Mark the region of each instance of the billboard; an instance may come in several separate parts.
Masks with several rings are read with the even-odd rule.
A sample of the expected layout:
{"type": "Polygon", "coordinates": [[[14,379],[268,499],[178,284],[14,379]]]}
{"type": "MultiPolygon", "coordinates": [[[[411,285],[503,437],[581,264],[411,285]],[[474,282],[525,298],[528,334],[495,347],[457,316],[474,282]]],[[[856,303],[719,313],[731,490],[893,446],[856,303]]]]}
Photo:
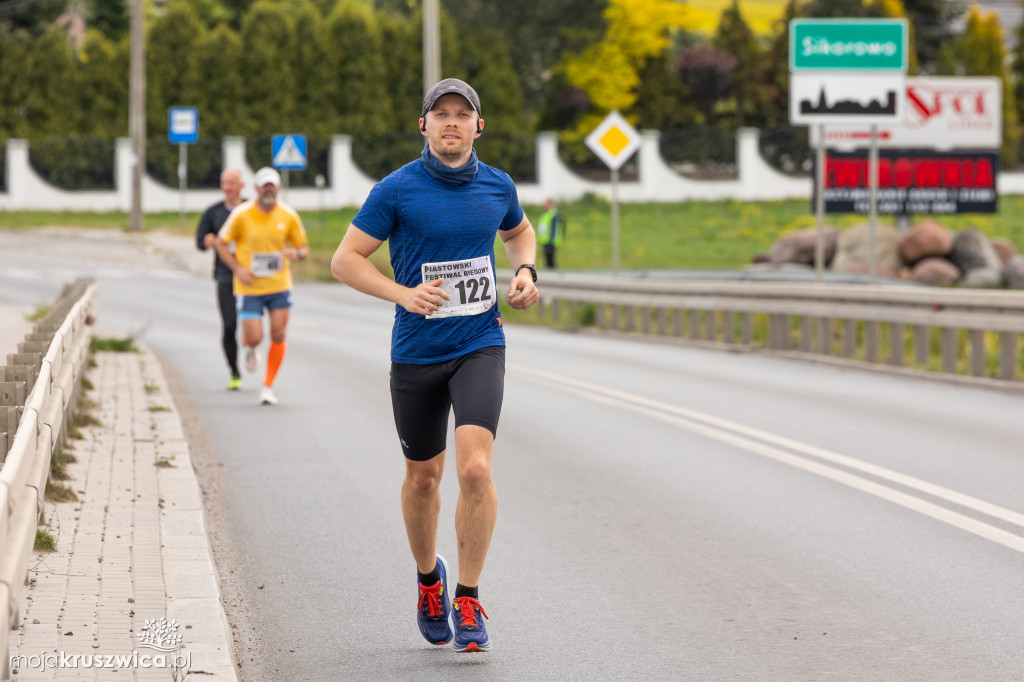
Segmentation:
{"type": "MultiPolygon", "coordinates": [[[[878,147],[941,149],[1000,149],[1002,142],[1002,81],[995,77],[907,77],[904,118],[901,124],[878,124],[878,147]]],[[[826,147],[851,149],[869,146],[870,134],[868,126],[835,126],[826,128],[826,147]]],[[[816,147],[818,143],[818,129],[811,128],[811,144],[816,147]]]]}
{"type": "MultiPolygon", "coordinates": [[[[877,212],[886,215],[919,214],[996,213],[997,209],[996,177],[998,172],[998,152],[906,150],[883,149],[879,151],[878,172],[877,212]]],[[[870,207],[868,151],[845,152],[826,150],[824,199],[826,213],[870,213],[870,207]]],[[[815,187],[814,206],[818,189],[815,187]]]]}

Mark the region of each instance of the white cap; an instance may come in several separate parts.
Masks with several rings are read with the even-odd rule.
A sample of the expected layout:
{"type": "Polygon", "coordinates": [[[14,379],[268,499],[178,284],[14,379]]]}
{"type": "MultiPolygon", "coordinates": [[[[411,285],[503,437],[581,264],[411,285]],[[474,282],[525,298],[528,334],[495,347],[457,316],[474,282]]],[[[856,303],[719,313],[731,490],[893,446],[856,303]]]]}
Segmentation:
{"type": "Polygon", "coordinates": [[[281,178],[279,173],[274,169],[270,167],[262,167],[255,173],[254,185],[257,187],[261,187],[267,184],[281,185],[281,178]]]}

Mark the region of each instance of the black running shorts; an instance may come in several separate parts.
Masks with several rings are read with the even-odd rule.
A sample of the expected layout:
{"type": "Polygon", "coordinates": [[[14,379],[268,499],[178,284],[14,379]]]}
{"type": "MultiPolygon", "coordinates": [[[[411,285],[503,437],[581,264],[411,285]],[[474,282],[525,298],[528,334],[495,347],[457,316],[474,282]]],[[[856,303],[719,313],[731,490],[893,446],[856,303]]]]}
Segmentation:
{"type": "Polygon", "coordinates": [[[505,346],[490,346],[444,362],[424,365],[392,363],[390,377],[392,401],[397,431],[405,458],[416,461],[427,461],[446,449],[449,409],[454,408],[456,428],[463,425],[477,425],[489,429],[495,436],[502,404],[505,362],[505,346]]]}

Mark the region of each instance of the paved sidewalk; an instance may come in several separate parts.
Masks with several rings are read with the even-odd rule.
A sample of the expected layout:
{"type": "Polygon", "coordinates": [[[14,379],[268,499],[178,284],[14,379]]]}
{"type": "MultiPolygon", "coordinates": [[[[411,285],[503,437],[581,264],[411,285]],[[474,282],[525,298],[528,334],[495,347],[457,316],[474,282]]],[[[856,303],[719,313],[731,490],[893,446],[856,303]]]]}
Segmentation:
{"type": "Polygon", "coordinates": [[[45,504],[45,524],[58,543],[56,552],[34,554],[30,562],[29,583],[22,592],[20,630],[12,635],[11,656],[24,656],[13,679],[19,682],[42,680],[238,680],[231,635],[220,596],[219,585],[205,526],[203,504],[179,415],[156,358],[144,345],[139,353],[96,353],[97,366],[86,373],[94,388],[82,394],[93,403],[98,425],[79,428],[83,438],[69,441],[75,461],[66,467],[71,479],[64,482],[78,496],[78,501],[45,504]],[[141,637],[154,634],[164,637],[165,648],[180,647],[156,659],[161,653],[141,637]],[[169,667],[175,663],[188,662],[176,675],[169,667]],[[40,669],[39,657],[47,656],[45,672],[40,669]],[[78,668],[68,667],[77,653],[78,668]]]}

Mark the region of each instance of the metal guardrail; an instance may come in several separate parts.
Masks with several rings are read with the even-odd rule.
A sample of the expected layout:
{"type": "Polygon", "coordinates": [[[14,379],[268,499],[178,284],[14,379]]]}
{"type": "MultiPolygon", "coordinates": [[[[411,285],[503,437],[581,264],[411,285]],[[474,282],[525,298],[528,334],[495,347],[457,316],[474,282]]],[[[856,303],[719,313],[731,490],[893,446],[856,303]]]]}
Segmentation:
{"type": "Polygon", "coordinates": [[[4,655],[0,665],[0,679],[9,679],[9,633],[18,623],[20,589],[25,579],[43,503],[52,454],[61,448],[65,430],[78,398],[90,342],[88,327],[94,319],[97,285],[83,278],[66,287],[50,312],[18,346],[19,353],[8,355],[6,366],[0,366],[0,523],[0,651],[4,655]]]}
{"type": "Polygon", "coordinates": [[[1024,291],[972,290],[857,284],[788,283],[748,281],[640,280],[623,277],[566,275],[545,272],[540,283],[542,298],[537,313],[542,321],[570,327],[592,326],[604,330],[639,333],[752,350],[758,348],[810,356],[839,358],[904,368],[926,368],[939,373],[1012,382],[1021,381],[1022,340],[1024,333],[1024,291]]]}

